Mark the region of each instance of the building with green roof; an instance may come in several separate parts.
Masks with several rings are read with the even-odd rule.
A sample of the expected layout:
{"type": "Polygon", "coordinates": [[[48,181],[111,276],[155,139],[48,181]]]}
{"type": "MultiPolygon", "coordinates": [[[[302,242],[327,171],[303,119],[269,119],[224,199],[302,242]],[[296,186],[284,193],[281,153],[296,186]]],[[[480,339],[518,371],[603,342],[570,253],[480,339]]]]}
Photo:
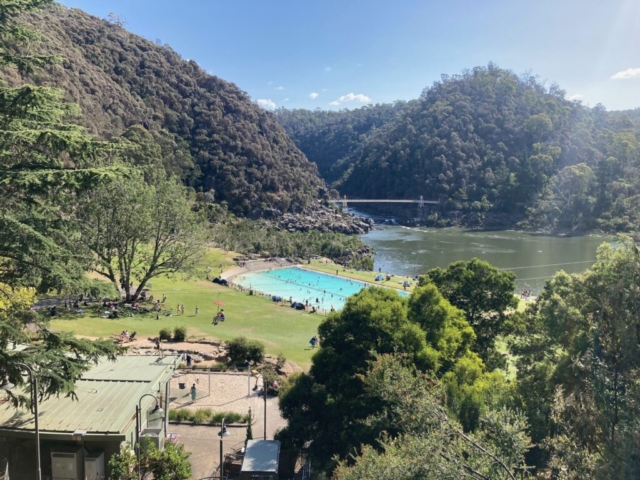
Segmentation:
{"type": "MultiPolygon", "coordinates": [[[[140,430],[150,427],[158,428],[164,438],[168,409],[168,385],[180,358],[176,356],[132,356],[119,356],[115,361],[103,360],[84,375],[76,385],[77,400],[67,397],[51,397],[39,403],[39,425],[41,444],[41,461],[43,478],[54,478],[54,470],[61,467],[52,465],[52,458],[65,458],[80,452],[81,459],[76,459],[83,467],[86,460],[103,454],[104,475],[109,476],[108,463],[111,456],[119,451],[123,441],[135,446],[137,425],[136,408],[141,398],[140,430]],[[154,398],[146,393],[155,396],[164,410],[164,414],[154,414],[150,411],[156,404],[154,398]]],[[[34,415],[28,409],[16,409],[0,395],[0,456],[8,459],[10,479],[15,480],[32,480],[35,476],[36,453],[34,415]]],[[[85,479],[84,472],[77,472],[77,479],[85,479]]],[[[69,479],[76,478],[69,474],[69,479]]]]}

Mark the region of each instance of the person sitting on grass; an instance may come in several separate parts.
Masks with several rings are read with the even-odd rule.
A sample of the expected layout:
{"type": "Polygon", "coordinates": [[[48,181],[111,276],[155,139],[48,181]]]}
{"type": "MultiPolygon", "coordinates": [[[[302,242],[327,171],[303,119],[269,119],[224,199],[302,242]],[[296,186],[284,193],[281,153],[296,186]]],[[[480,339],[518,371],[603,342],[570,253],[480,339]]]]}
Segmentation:
{"type": "Polygon", "coordinates": [[[225,321],[226,317],[225,316],[224,309],[223,309],[218,312],[214,318],[212,323],[215,325],[222,321],[222,322],[225,321]]]}

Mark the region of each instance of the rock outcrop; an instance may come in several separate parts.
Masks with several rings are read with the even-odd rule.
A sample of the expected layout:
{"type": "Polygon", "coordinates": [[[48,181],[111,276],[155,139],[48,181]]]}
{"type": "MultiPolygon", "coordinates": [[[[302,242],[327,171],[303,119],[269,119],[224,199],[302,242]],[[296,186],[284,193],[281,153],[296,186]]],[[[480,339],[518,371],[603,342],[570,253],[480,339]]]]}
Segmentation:
{"type": "Polygon", "coordinates": [[[321,205],[315,205],[308,208],[302,213],[285,213],[273,221],[276,227],[290,232],[316,230],[323,232],[333,232],[351,235],[365,234],[374,227],[374,220],[368,218],[358,217],[354,215],[340,212],[332,208],[321,205]]]}

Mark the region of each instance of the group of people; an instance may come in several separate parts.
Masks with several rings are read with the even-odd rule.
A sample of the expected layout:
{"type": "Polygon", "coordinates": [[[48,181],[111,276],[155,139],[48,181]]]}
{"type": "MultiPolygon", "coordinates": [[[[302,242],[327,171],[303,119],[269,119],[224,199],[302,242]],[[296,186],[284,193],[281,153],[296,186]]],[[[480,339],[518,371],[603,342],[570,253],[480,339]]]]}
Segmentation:
{"type": "Polygon", "coordinates": [[[125,330],[120,334],[119,339],[120,343],[125,343],[134,340],[137,332],[135,331],[134,330],[131,334],[127,331],[129,330],[125,330]]]}
{"type": "Polygon", "coordinates": [[[524,290],[521,294],[521,298],[524,299],[529,299],[531,295],[531,290],[524,290]]]}

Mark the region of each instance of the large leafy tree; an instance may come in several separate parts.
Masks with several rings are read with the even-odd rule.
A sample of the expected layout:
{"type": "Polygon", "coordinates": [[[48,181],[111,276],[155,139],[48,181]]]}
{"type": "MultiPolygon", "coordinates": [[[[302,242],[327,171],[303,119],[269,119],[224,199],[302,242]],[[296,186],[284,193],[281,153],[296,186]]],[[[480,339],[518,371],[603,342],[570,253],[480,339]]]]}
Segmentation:
{"type": "Polygon", "coordinates": [[[361,375],[366,374],[370,361],[374,360],[377,353],[402,353],[422,365],[426,365],[426,345],[423,331],[407,318],[405,300],[392,290],[372,287],[350,297],[342,311],[330,315],[319,327],[322,348],[315,354],[310,372],[294,378],[280,396],[280,407],[283,417],[288,420],[288,425],[280,436],[286,443],[301,451],[309,441],[308,451],[323,468],[331,469],[334,455],[343,457],[362,443],[374,443],[378,434],[360,421],[377,409],[377,402],[365,393],[361,375]]]}
{"type": "Polygon", "coordinates": [[[501,271],[484,261],[475,258],[469,261],[461,261],[452,263],[446,269],[438,268],[432,269],[418,282],[422,285],[433,282],[448,301],[463,311],[468,322],[472,326],[476,336],[476,340],[473,348],[490,368],[504,365],[504,360],[495,349],[496,338],[507,331],[508,310],[517,308],[517,300],[514,295],[515,291],[515,274],[505,271],[501,271]]]}
{"type": "Polygon", "coordinates": [[[116,287],[124,289],[127,301],[135,300],[151,279],[156,277],[180,272],[188,273],[201,256],[204,243],[207,222],[205,218],[192,210],[192,201],[187,195],[186,189],[173,178],[159,178],[149,185],[141,175],[115,181],[95,189],[80,197],[78,211],[80,229],[79,248],[88,247],[94,260],[90,268],[107,279],[116,287]]]}
{"type": "Polygon", "coordinates": [[[513,346],[513,353],[518,355],[518,384],[523,405],[529,417],[533,441],[543,443],[546,439],[551,447],[552,463],[559,472],[579,460],[582,468],[589,464],[591,478],[636,478],[640,473],[640,461],[634,451],[634,442],[640,433],[638,422],[640,399],[637,383],[640,366],[640,257],[637,247],[631,239],[622,237],[616,249],[607,243],[600,247],[597,261],[591,269],[580,275],[570,275],[560,272],[548,283],[535,304],[525,313],[522,324],[523,331],[513,346]]]}
{"type": "Polygon", "coordinates": [[[341,480],[416,479],[428,478],[449,479],[469,478],[492,479],[527,478],[523,473],[525,454],[531,445],[526,434],[526,422],[521,415],[506,409],[488,411],[482,416],[480,429],[474,434],[465,434],[461,426],[449,416],[443,402],[444,391],[436,379],[419,373],[409,366],[403,364],[403,358],[395,356],[379,356],[364,379],[365,389],[368,394],[379,399],[379,410],[364,421],[382,433],[379,450],[369,445],[363,446],[361,454],[341,463],[334,473],[333,478],[341,480]]]}
{"type": "Polygon", "coordinates": [[[322,348],[314,356],[310,372],[293,378],[281,393],[280,404],[282,414],[289,424],[279,436],[290,448],[307,451],[321,468],[332,470],[335,457],[342,459],[365,443],[379,449],[379,434],[384,430],[402,433],[391,425],[383,427],[364,421],[371,416],[378,414],[383,406],[379,397],[365,387],[364,379],[369,375],[371,364],[378,354],[403,354],[408,363],[419,370],[443,378],[447,398],[446,403],[455,417],[464,412],[466,430],[477,427],[479,418],[484,408],[498,403],[483,394],[491,389],[485,385],[497,380],[498,389],[503,388],[499,378],[487,377],[481,359],[468,349],[475,336],[461,311],[449,304],[432,284],[418,288],[407,301],[391,290],[372,287],[350,297],[342,311],[331,315],[319,327],[322,348]]]}
{"type": "MultiPolygon", "coordinates": [[[[51,88],[26,85],[11,87],[0,84],[0,229],[0,376],[18,385],[24,384],[23,370],[19,363],[30,365],[39,381],[39,397],[57,394],[73,395],[75,381],[102,355],[114,356],[118,350],[111,342],[79,340],[70,335],[51,332],[43,321],[27,310],[35,300],[35,292],[54,288],[79,291],[87,286],[82,262],[69,247],[69,240],[73,235],[64,207],[70,204],[78,193],[118,174],[120,169],[108,166],[113,147],[87,135],[82,128],[68,121],[69,115],[75,111],[74,106],[63,102],[61,92],[51,88]],[[16,345],[24,345],[23,349],[13,350],[16,345]]],[[[14,68],[24,72],[55,62],[56,58],[32,53],[21,48],[26,44],[35,45],[40,37],[17,21],[20,14],[33,11],[53,2],[46,0],[14,0],[0,2],[0,66],[4,69],[14,68]]],[[[32,397],[10,394],[15,404],[29,404],[32,397]]]]}

